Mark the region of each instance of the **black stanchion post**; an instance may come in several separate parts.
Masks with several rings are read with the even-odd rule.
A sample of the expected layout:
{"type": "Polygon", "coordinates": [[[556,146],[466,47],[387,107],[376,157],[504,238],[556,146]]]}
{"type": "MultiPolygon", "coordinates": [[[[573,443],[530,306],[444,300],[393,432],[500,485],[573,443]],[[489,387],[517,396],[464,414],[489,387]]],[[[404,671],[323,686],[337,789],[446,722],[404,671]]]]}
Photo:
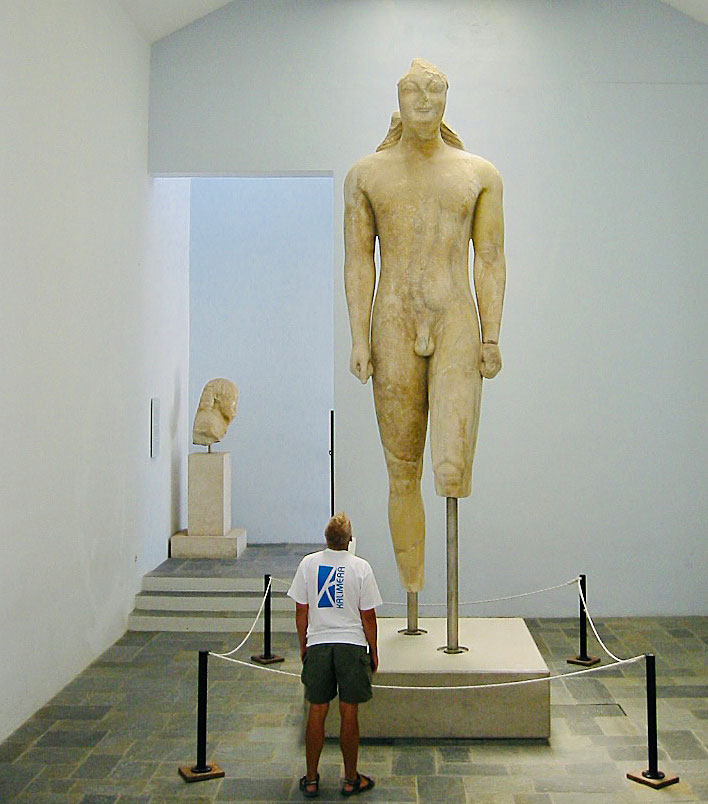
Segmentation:
{"type": "Polygon", "coordinates": [[[334,441],[335,435],[335,423],[334,419],[335,415],[335,410],[330,410],[330,448],[329,452],[330,460],[330,505],[331,515],[333,518],[335,511],[335,480],[334,476],[335,468],[335,445],[334,441]]]}
{"type": "Polygon", "coordinates": [[[183,779],[188,782],[192,782],[224,777],[225,773],[219,766],[212,762],[207,764],[206,757],[207,719],[207,699],[208,651],[199,651],[198,676],[197,736],[197,760],[195,766],[180,766],[178,770],[183,779]]]}
{"type": "Polygon", "coordinates": [[[648,768],[640,773],[627,773],[627,779],[658,789],[677,783],[679,780],[679,776],[669,776],[658,770],[657,719],[656,692],[656,672],[655,657],[652,653],[645,656],[646,664],[647,717],[648,764],[648,768]]]}
{"type": "Polygon", "coordinates": [[[586,575],[582,574],[578,577],[582,594],[579,594],[579,652],[577,656],[568,659],[566,663],[588,667],[601,663],[600,658],[589,656],[587,650],[587,612],[585,604],[587,600],[587,588],[586,575]]]}
{"type": "Polygon", "coordinates": [[[262,664],[270,664],[284,661],[284,657],[274,655],[271,651],[271,601],[272,587],[270,574],[264,574],[264,592],[265,596],[264,613],[264,647],[262,655],[255,655],[251,657],[252,661],[262,664]]]}

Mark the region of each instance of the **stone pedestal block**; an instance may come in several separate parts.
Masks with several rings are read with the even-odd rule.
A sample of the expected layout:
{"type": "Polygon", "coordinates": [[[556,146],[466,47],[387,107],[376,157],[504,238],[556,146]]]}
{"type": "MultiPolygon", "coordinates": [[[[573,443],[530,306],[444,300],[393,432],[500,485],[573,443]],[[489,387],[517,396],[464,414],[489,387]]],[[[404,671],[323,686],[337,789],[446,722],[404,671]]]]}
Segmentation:
{"type": "Polygon", "coordinates": [[[190,537],[215,536],[226,536],[231,530],[231,474],[230,453],[193,453],[189,455],[188,464],[188,532],[190,537]]]}
{"type": "Polygon", "coordinates": [[[180,531],[171,538],[171,558],[239,558],[247,546],[247,534],[245,529],[237,527],[224,536],[193,536],[186,531],[180,531]]]}
{"type": "MultiPolygon", "coordinates": [[[[386,690],[385,685],[422,686],[452,686],[496,683],[548,677],[549,671],[523,620],[519,618],[460,618],[459,623],[459,643],[470,650],[459,654],[446,654],[437,648],[446,644],[446,620],[442,618],[420,618],[419,625],[428,632],[419,636],[408,636],[397,632],[407,624],[404,619],[379,618],[379,671],[374,677],[374,684],[384,686],[375,690],[373,700],[359,707],[359,718],[362,737],[397,738],[527,738],[548,739],[550,735],[550,694],[548,681],[507,687],[463,690],[386,690]]],[[[326,722],[326,736],[336,736],[339,732],[338,707],[333,704],[326,722]]]]}

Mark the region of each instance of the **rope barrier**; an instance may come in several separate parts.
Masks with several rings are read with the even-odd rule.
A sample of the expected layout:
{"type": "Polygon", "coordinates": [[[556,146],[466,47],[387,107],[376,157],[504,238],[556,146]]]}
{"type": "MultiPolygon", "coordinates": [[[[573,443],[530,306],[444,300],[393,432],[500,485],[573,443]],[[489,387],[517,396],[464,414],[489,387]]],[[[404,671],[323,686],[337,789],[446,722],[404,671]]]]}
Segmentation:
{"type": "Polygon", "coordinates": [[[271,580],[280,583],[289,588],[291,586],[292,582],[293,581],[288,581],[281,579],[276,578],[271,576],[271,580]]]}
{"type": "Polygon", "coordinates": [[[224,654],[213,653],[211,654],[220,658],[226,659],[239,650],[247,641],[253,632],[263,610],[272,582],[272,578],[271,578],[264,593],[258,612],[250,629],[244,638],[238,646],[232,650],[224,654]]]}
{"type": "MultiPolygon", "coordinates": [[[[550,591],[577,583],[588,621],[598,642],[606,653],[614,661],[610,664],[552,676],[486,684],[443,686],[371,685],[375,689],[382,689],[416,691],[466,690],[477,689],[486,689],[494,687],[503,687],[542,682],[548,682],[560,679],[576,677],[618,666],[637,662],[645,658],[644,654],[626,659],[621,659],[611,652],[601,639],[589,612],[580,582],[580,575],[569,581],[549,587],[521,594],[480,601],[470,601],[463,605],[470,605],[474,603],[487,603],[518,598],[550,591]]],[[[271,576],[258,611],[251,627],[242,641],[233,649],[226,653],[208,652],[213,656],[240,665],[294,678],[300,679],[300,674],[273,668],[233,658],[233,654],[242,648],[253,632],[262,612],[273,581],[289,585],[289,582],[271,576]]],[[[442,604],[423,604],[427,605],[444,605],[442,604]]]]}
{"type": "MultiPolygon", "coordinates": [[[[476,605],[511,600],[542,593],[572,585],[579,581],[580,576],[577,576],[563,583],[537,590],[518,594],[490,599],[460,602],[458,606],[476,605]]],[[[447,603],[419,603],[419,607],[445,607],[447,603]]],[[[407,603],[388,601],[384,601],[383,605],[406,606],[407,603]]]]}
{"type": "MultiPolygon", "coordinates": [[[[604,670],[615,667],[619,664],[629,664],[645,659],[644,654],[638,656],[605,665],[553,676],[487,684],[439,686],[371,685],[375,689],[383,689],[417,691],[467,690],[474,689],[482,689],[496,687],[505,687],[518,685],[553,681],[558,679],[574,677],[604,670]]],[[[219,654],[211,654],[237,664],[299,679],[301,674],[258,665],[219,654]]]]}
{"type": "Polygon", "coordinates": [[[607,655],[611,657],[616,662],[621,662],[622,660],[609,650],[601,638],[596,628],[587,606],[579,576],[578,578],[578,588],[580,597],[582,601],[587,619],[591,626],[591,628],[598,642],[607,655]]]}
{"type": "MultiPolygon", "coordinates": [[[[575,584],[579,582],[580,577],[579,575],[563,583],[532,591],[518,594],[489,599],[466,601],[460,602],[458,606],[477,605],[517,599],[528,596],[539,594],[558,589],[575,584]]],[[[419,603],[419,607],[445,607],[446,603],[419,603]]],[[[390,601],[383,601],[382,605],[403,606],[408,604],[404,602],[390,601]]],[[[289,587],[291,582],[276,578],[271,579],[289,587]]]]}

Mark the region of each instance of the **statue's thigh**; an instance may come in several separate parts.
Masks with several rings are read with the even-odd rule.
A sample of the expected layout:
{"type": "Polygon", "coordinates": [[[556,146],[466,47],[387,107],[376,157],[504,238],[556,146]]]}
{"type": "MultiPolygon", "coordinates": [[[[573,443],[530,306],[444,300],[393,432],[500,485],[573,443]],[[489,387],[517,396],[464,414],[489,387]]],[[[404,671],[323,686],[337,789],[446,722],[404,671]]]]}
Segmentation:
{"type": "Polygon", "coordinates": [[[467,496],[471,478],[471,472],[477,436],[481,397],[482,379],[479,369],[479,343],[473,332],[449,332],[441,339],[431,360],[429,380],[429,393],[431,428],[431,451],[437,486],[437,472],[443,468],[448,475],[445,484],[451,483],[458,491],[453,496],[467,496]]]}
{"type": "Polygon", "coordinates": [[[373,356],[374,364],[373,385],[375,406],[381,439],[389,466],[392,461],[419,462],[422,457],[425,444],[428,410],[427,371],[427,360],[415,354],[410,340],[387,332],[385,343],[375,345],[373,356]]]}

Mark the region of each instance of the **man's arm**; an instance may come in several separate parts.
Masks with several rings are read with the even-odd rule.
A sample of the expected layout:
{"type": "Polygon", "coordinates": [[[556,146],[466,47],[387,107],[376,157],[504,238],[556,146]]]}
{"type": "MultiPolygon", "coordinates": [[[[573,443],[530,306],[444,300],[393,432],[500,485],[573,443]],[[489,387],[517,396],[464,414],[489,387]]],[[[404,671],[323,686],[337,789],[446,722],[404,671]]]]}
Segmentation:
{"type": "Polygon", "coordinates": [[[372,670],[376,672],[378,665],[377,638],[377,622],[375,609],[360,611],[361,620],[364,632],[370,651],[372,670]]]}
{"type": "Polygon", "coordinates": [[[374,248],[376,232],[374,215],[367,197],[361,188],[358,167],[354,166],[346,177],[344,188],[345,207],[344,218],[345,259],[344,276],[352,342],[350,371],[365,384],[373,372],[370,356],[370,323],[376,272],[374,260],[374,248]]]}
{"type": "Polygon", "coordinates": [[[299,640],[301,660],[304,660],[306,648],[306,639],[308,620],[309,604],[301,604],[296,602],[296,609],[295,614],[296,628],[299,640]]]}
{"type": "Polygon", "coordinates": [[[504,252],[504,230],[502,200],[502,183],[498,172],[490,163],[483,162],[482,174],[484,187],[477,201],[472,230],[472,239],[474,246],[474,281],[479,311],[482,337],[481,372],[485,378],[494,378],[501,368],[501,357],[498,346],[506,277],[506,268],[504,252]]]}

